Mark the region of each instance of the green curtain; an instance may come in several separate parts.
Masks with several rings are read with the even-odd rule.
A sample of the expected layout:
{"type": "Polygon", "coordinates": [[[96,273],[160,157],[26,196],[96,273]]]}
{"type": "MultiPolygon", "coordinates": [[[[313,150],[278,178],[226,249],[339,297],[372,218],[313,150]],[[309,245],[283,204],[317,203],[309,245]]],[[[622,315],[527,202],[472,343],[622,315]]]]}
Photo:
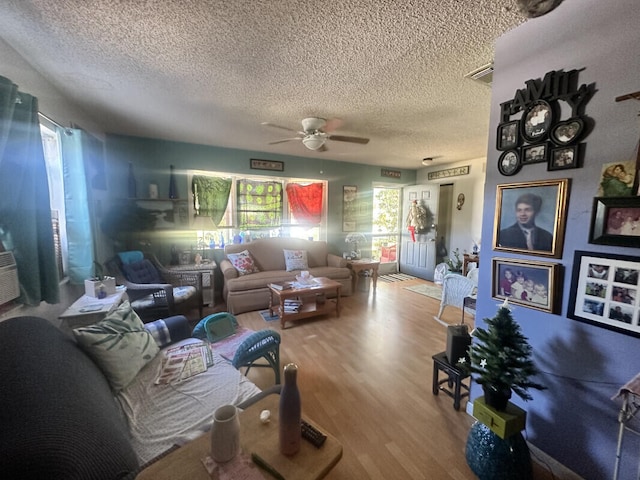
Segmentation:
{"type": "Polygon", "coordinates": [[[243,179],[237,181],[238,219],[238,224],[240,229],[255,228],[261,228],[276,227],[281,225],[283,205],[283,184],[275,181],[269,181],[263,182],[243,179]]]}
{"type": "Polygon", "coordinates": [[[67,272],[71,283],[82,284],[84,280],[93,276],[94,244],[89,208],[89,201],[87,189],[87,177],[85,173],[85,157],[89,157],[89,139],[87,134],[77,129],[65,129],[60,133],[62,152],[63,172],[65,199],[65,212],[68,254],[68,261],[67,272]]]}
{"type": "Polygon", "coordinates": [[[192,191],[194,195],[194,207],[198,216],[210,216],[214,225],[218,226],[223,217],[227,207],[232,183],[231,179],[197,175],[192,178],[192,191]]]}
{"type": "Polygon", "coordinates": [[[59,283],[54,246],[48,182],[38,118],[38,102],[36,97],[18,91],[18,87],[5,77],[0,77],[0,193],[0,240],[4,249],[12,251],[16,260],[21,293],[20,302],[30,305],[37,305],[42,301],[49,303],[59,303],[59,283]]]}

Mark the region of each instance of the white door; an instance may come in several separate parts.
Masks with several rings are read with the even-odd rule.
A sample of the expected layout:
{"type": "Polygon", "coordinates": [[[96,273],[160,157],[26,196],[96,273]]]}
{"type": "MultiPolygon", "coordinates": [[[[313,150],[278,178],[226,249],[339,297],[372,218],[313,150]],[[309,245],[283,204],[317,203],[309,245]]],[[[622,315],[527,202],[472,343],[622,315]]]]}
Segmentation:
{"type": "Polygon", "coordinates": [[[427,280],[433,281],[436,257],[438,205],[439,193],[439,185],[416,185],[403,188],[402,203],[402,217],[403,225],[401,233],[400,261],[399,266],[400,272],[412,275],[427,280]],[[414,199],[422,206],[427,209],[427,229],[423,232],[416,232],[414,241],[408,228],[407,220],[409,215],[410,207],[414,199]]]}

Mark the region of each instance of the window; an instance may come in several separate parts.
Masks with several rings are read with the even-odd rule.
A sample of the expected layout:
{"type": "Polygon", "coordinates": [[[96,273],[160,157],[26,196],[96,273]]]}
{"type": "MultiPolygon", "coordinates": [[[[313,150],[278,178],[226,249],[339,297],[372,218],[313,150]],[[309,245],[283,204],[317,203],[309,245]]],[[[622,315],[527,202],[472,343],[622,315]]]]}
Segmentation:
{"type": "Polygon", "coordinates": [[[373,216],[372,223],[373,227],[372,238],[372,257],[378,259],[382,262],[396,262],[397,247],[399,240],[400,210],[400,200],[401,192],[399,188],[383,187],[373,187],[373,216]]]}
{"type": "Polygon", "coordinates": [[[60,139],[57,128],[53,125],[49,125],[45,118],[41,117],[40,126],[49,187],[52,223],[54,237],[56,260],[58,267],[58,274],[60,279],[66,278],[67,262],[67,240],[65,214],[64,191],[63,170],[60,139]]]}
{"type": "Polygon", "coordinates": [[[210,248],[233,242],[244,242],[259,238],[284,236],[317,240],[326,239],[326,229],[327,181],[322,180],[259,176],[243,177],[220,172],[191,171],[190,178],[194,193],[194,200],[190,206],[192,219],[201,208],[201,199],[205,193],[195,195],[199,187],[194,184],[221,183],[228,182],[230,186],[226,208],[217,216],[221,219],[216,227],[197,229],[197,242],[199,248],[210,248]],[[310,208],[300,208],[301,204],[310,208]]]}

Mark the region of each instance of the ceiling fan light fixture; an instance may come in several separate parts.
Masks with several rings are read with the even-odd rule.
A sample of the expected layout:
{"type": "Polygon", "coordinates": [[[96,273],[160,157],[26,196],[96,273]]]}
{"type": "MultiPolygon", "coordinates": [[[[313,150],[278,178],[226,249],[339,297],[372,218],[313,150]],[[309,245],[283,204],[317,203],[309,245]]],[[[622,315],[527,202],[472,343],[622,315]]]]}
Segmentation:
{"type": "Polygon", "coordinates": [[[425,166],[429,166],[433,160],[433,158],[431,157],[427,157],[422,159],[422,165],[425,166]]]}
{"type": "Polygon", "coordinates": [[[324,136],[318,135],[307,135],[302,139],[302,143],[306,146],[305,147],[311,150],[317,150],[321,148],[324,144],[326,140],[324,136]]]}

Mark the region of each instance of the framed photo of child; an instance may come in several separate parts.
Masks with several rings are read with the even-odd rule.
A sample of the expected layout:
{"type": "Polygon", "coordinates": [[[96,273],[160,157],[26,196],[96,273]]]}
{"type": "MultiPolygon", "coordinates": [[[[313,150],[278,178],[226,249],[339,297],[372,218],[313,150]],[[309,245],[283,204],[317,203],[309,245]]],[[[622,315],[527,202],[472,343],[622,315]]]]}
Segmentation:
{"type": "Polygon", "coordinates": [[[557,263],[534,261],[520,259],[492,258],[492,298],[500,300],[507,300],[511,303],[551,313],[558,313],[560,301],[559,284],[562,265],[557,263]]]}

